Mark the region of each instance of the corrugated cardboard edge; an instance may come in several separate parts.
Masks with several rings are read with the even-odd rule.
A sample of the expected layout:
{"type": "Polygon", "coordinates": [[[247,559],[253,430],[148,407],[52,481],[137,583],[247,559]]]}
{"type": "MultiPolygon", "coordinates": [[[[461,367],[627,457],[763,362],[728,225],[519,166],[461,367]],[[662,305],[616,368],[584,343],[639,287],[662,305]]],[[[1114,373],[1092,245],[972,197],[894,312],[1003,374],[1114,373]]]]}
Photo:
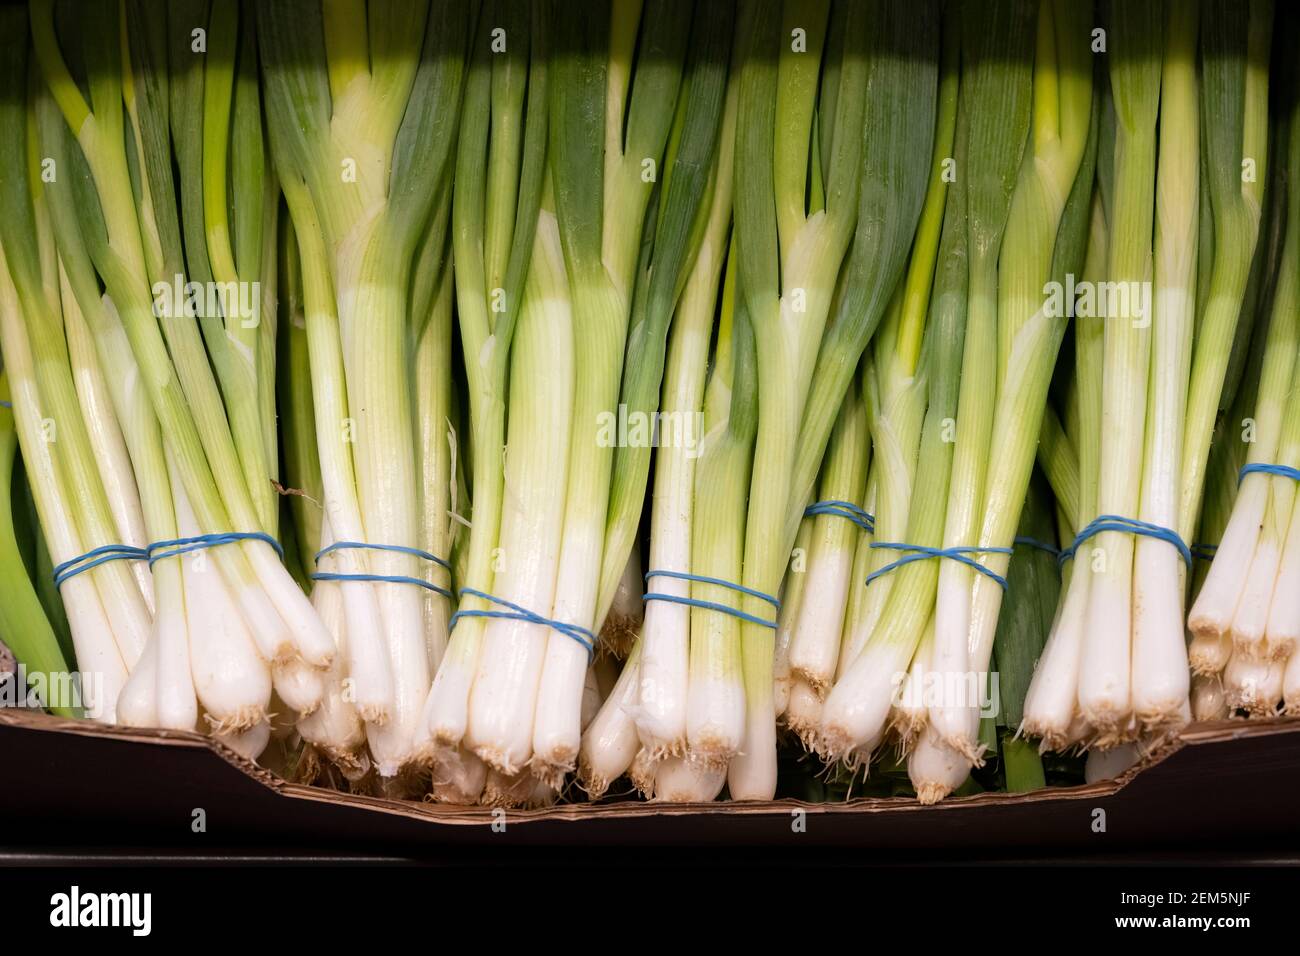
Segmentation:
{"type": "MultiPolygon", "coordinates": [[[[1140,762],[1113,780],[1066,788],[1049,788],[1022,794],[987,793],[949,799],[927,808],[910,798],[854,798],[844,802],[820,803],[792,800],[733,803],[648,803],[641,801],[564,805],[543,809],[510,811],[511,826],[540,822],[568,822],[612,818],[631,820],[642,817],[695,817],[722,814],[733,816],[769,815],[799,809],[810,815],[883,815],[943,812],[976,807],[1095,800],[1116,795],[1141,775],[1185,748],[1283,734],[1295,734],[1300,747],[1300,719],[1282,717],[1260,720],[1227,720],[1193,724],[1145,756],[1140,762]]],[[[243,758],[217,740],[197,733],[112,726],[55,717],[38,711],[0,710],[0,724],[59,735],[67,734],[151,745],[211,751],[240,773],[281,797],[338,805],[442,825],[484,826],[494,820],[492,809],[481,807],[461,807],[351,794],[287,781],[243,758]]]]}

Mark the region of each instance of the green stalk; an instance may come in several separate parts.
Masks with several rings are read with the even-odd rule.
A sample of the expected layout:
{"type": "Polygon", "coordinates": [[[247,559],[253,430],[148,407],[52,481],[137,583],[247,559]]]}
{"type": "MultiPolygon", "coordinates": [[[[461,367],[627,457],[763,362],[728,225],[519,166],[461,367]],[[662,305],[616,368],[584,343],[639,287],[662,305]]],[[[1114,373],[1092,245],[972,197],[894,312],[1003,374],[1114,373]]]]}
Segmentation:
{"type": "Polygon", "coordinates": [[[258,366],[267,360],[260,351],[261,304],[260,283],[265,180],[261,117],[258,99],[252,9],[241,16],[238,4],[220,1],[211,8],[203,90],[202,189],[207,260],[218,288],[225,335],[229,343],[228,360],[219,370],[228,417],[245,479],[262,527],[274,532],[278,507],[260,419],[258,366]],[[245,299],[252,305],[252,315],[243,314],[245,299]]]}
{"type": "Polygon", "coordinates": [[[1044,410],[1043,422],[1038,445],[1037,460],[1045,475],[1056,498],[1057,506],[1064,514],[1072,527],[1079,526],[1078,516],[1080,509],[1080,478],[1078,457],[1058,418],[1049,404],[1044,410]]]}
{"type": "MultiPolygon", "coordinates": [[[[444,187],[416,264],[411,313],[415,390],[413,409],[420,484],[420,517],[419,548],[446,560],[451,554],[454,523],[449,515],[452,501],[452,458],[456,435],[451,424],[451,332],[453,286],[448,232],[451,192],[444,187]]],[[[431,591],[424,594],[425,632],[430,663],[435,672],[445,653],[454,599],[431,591]]],[[[450,570],[436,564],[425,569],[428,580],[452,594],[450,570]]]]}
{"type": "MultiPolygon", "coordinates": [[[[839,515],[823,514],[815,518],[801,611],[789,653],[791,670],[798,684],[786,715],[786,724],[799,735],[811,739],[820,723],[820,705],[835,676],[850,591],[864,586],[850,576],[857,548],[859,530],[856,524],[839,515]]],[[[870,454],[869,417],[861,390],[849,391],[828,444],[818,489],[819,500],[847,501],[858,506],[864,499],[870,454]]]]}
{"type": "Polygon", "coordinates": [[[48,621],[54,631],[64,658],[75,665],[75,650],[70,630],[67,612],[53,578],[53,563],[45,536],[41,528],[27,474],[20,457],[15,464],[14,490],[16,536],[32,583],[48,621]]]}
{"type": "MultiPolygon", "coordinates": [[[[12,411],[8,406],[10,399],[7,377],[0,373],[0,421],[0,585],[6,597],[0,604],[0,636],[29,675],[41,675],[52,687],[60,675],[65,675],[70,671],[57,638],[25,569],[15,536],[12,481],[17,447],[17,435],[12,411]]],[[[81,709],[67,702],[49,701],[51,711],[64,717],[80,717],[81,709]]]]}
{"type": "MultiPolygon", "coordinates": [[[[812,492],[832,423],[862,355],[896,291],[910,249],[916,248],[917,260],[909,265],[904,290],[904,353],[915,368],[939,233],[945,181],[941,175],[953,142],[957,108],[956,75],[957,43],[945,40],[942,55],[945,83],[940,90],[938,5],[878,0],[870,6],[871,28],[865,49],[856,54],[850,41],[858,4],[851,5],[845,29],[845,62],[839,73],[852,96],[840,92],[834,101],[838,117],[846,99],[864,111],[859,167],[856,171],[857,224],[833,322],[821,344],[799,434],[796,467],[783,544],[792,542],[799,515],[812,492]],[[864,104],[855,100],[863,82],[871,91],[864,104]],[[861,78],[858,56],[867,59],[867,77],[861,78]],[[932,156],[928,171],[916,161],[925,154],[932,156]]],[[[828,212],[839,195],[852,202],[836,174],[842,148],[842,120],[837,120],[828,185],[828,212]]]]}
{"type": "Polygon", "coordinates": [[[283,454],[293,533],[297,541],[302,572],[307,577],[316,570],[315,553],[320,550],[323,492],[320,456],[316,438],[309,349],[300,257],[291,224],[285,222],[280,240],[282,260],[279,270],[279,298],[287,320],[280,325],[281,349],[286,357],[280,368],[278,403],[283,412],[283,454]]]}
{"type": "MultiPolygon", "coordinates": [[[[743,297],[735,294],[733,258],[729,262],[717,337],[717,350],[703,401],[704,436],[695,472],[691,535],[691,573],[733,582],[741,577],[747,501],[754,436],[757,428],[757,396],[753,335],[746,318],[743,297]]],[[[690,608],[690,668],[687,731],[691,757],[703,767],[720,772],[739,749],[744,734],[745,694],[741,652],[741,620],[706,608],[690,608]]],[[[692,599],[736,607],[735,591],[696,581],[689,586],[692,599]]]]}

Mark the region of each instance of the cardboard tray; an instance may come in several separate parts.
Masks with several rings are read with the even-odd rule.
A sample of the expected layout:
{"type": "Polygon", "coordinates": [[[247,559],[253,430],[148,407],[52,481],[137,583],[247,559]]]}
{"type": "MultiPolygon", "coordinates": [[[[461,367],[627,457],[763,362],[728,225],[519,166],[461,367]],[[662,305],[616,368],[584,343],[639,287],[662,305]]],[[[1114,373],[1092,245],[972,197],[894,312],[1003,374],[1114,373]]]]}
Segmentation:
{"type": "Polygon", "coordinates": [[[552,845],[729,846],[827,845],[958,852],[1024,852],[1035,848],[1085,852],[1140,847],[1295,840],[1300,830],[1295,794],[1300,790],[1300,720],[1289,718],[1195,724],[1114,781],[1014,795],[991,793],[951,799],[931,808],[903,798],[860,798],[841,803],[767,802],[670,805],[635,801],[567,805],[532,811],[501,811],[359,796],[288,782],[238,756],[211,738],[192,733],[113,727],[16,710],[0,712],[0,834],[19,842],[25,833],[58,833],[63,840],[108,844],[129,833],[132,841],[177,843],[190,836],[194,809],[203,808],[209,839],[257,845],[301,844],[355,850],[391,850],[408,856],[457,846],[552,845]]]}

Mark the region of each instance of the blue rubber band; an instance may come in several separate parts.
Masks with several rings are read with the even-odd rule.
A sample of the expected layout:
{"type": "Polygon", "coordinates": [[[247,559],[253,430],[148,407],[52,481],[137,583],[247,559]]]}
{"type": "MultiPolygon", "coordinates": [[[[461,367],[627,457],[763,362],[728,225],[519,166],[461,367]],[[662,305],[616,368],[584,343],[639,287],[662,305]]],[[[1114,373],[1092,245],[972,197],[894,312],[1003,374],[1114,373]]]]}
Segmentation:
{"type": "Polygon", "coordinates": [[[1014,544],[1021,545],[1039,550],[1058,558],[1060,555],[1060,549],[1051,544],[1029,536],[1019,536],[1014,539],[1014,544]]]}
{"type": "MultiPolygon", "coordinates": [[[[321,581],[354,581],[408,584],[424,588],[451,600],[453,596],[449,590],[420,578],[404,575],[388,575],[373,573],[352,573],[315,571],[310,575],[310,579],[321,581]]],[[[447,561],[421,549],[408,546],[347,541],[338,541],[318,551],[314,558],[318,564],[321,558],[339,550],[356,549],[375,550],[407,554],[435,563],[450,572],[451,568],[447,561]]]]}
{"type": "Polygon", "coordinates": [[[245,540],[260,540],[269,544],[282,560],[284,555],[283,548],[275,538],[263,532],[220,532],[154,542],[146,546],[148,564],[151,568],[158,561],[188,553],[245,540]]]}
{"type": "Polygon", "coordinates": [[[851,521],[863,530],[874,534],[875,528],[873,515],[851,502],[834,499],[827,499],[814,503],[804,510],[805,517],[820,515],[832,515],[842,517],[851,521]]]}
{"type": "Polygon", "coordinates": [[[590,658],[594,655],[595,637],[590,630],[577,625],[547,618],[521,606],[470,587],[460,588],[460,596],[469,595],[511,609],[507,611],[468,609],[459,609],[453,615],[449,624],[449,631],[453,629],[460,618],[491,618],[520,620],[531,623],[543,625],[569,637],[586,649],[590,658]]]}
{"type": "Polygon", "coordinates": [[[1072,544],[1061,553],[1060,563],[1072,559],[1080,546],[1094,536],[1102,532],[1111,531],[1149,537],[1167,542],[1176,548],[1187,566],[1191,567],[1193,563],[1192,551],[1176,532],[1171,529],[1150,523],[1111,514],[1104,514],[1099,516],[1082,529],[1076,536],[1072,544]]]}
{"type": "Polygon", "coordinates": [[[56,589],[75,576],[98,566],[117,560],[145,560],[148,556],[146,549],[120,544],[109,544],[94,549],[77,557],[61,563],[53,568],[53,578],[56,589]]]}
{"type": "Polygon", "coordinates": [[[61,563],[53,569],[54,584],[58,587],[73,577],[98,566],[117,560],[146,560],[150,568],[158,561],[183,554],[242,540],[263,540],[272,546],[283,559],[283,550],[279,542],[270,535],[260,532],[224,532],[153,542],[142,548],[120,544],[112,544],[101,546],[77,557],[61,563]]]}
{"type": "Polygon", "coordinates": [[[1191,552],[1195,558],[1208,561],[1212,561],[1217,551],[1218,546],[1213,544],[1196,544],[1191,547],[1191,552]]]}
{"type": "Polygon", "coordinates": [[[5,400],[0,400],[0,406],[5,408],[12,409],[13,406],[11,401],[5,400]]]}
{"type": "MultiPolygon", "coordinates": [[[[681,605],[716,611],[759,626],[775,630],[778,622],[755,616],[726,604],[659,592],[648,592],[642,595],[643,602],[658,600],[681,605]]],[[[665,577],[692,582],[714,585],[763,600],[779,612],[780,604],[778,599],[764,592],[718,578],[668,570],[651,570],[644,575],[647,584],[652,577],[665,577]]]]}
{"type": "Polygon", "coordinates": [[[900,567],[914,562],[936,558],[945,558],[964,564],[991,579],[1005,590],[1008,586],[1006,579],[969,556],[973,554],[1013,554],[1012,548],[988,547],[984,548],[970,547],[935,548],[931,547],[890,542],[875,542],[870,546],[874,548],[910,552],[870,574],[864,582],[868,585],[876,579],[900,567]]]}
{"type": "Polygon", "coordinates": [[[1248,474],[1255,473],[1269,474],[1274,476],[1288,478],[1295,481],[1300,481],[1300,469],[1280,464],[1258,463],[1251,463],[1244,466],[1239,473],[1239,482],[1245,478],[1248,474]]]}
{"type": "Polygon", "coordinates": [[[339,550],[354,549],[377,550],[407,554],[432,562],[450,571],[451,567],[447,561],[431,553],[418,548],[399,545],[385,544],[375,544],[351,541],[337,541],[315,553],[314,560],[318,562],[324,556],[339,550]]]}

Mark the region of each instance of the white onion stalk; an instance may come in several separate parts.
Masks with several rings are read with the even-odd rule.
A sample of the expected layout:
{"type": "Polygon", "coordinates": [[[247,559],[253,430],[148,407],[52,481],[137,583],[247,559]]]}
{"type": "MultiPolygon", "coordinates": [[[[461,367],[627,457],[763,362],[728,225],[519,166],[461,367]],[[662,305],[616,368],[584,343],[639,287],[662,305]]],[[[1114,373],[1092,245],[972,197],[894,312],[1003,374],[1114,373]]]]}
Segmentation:
{"type": "Polygon", "coordinates": [[[449,753],[445,748],[438,751],[438,758],[434,765],[431,784],[434,797],[441,802],[463,805],[470,805],[480,802],[483,795],[489,769],[478,757],[463,748],[449,753]]]}
{"type": "Polygon", "coordinates": [[[784,579],[774,652],[774,706],[778,721],[786,712],[791,694],[792,680],[789,658],[789,651],[800,612],[807,575],[807,555],[809,550],[814,522],[812,518],[805,517],[801,522],[784,579]]]}
{"type": "Polygon", "coordinates": [[[884,628],[867,645],[827,696],[824,703],[820,739],[827,759],[846,759],[851,752],[863,750],[872,742],[883,738],[898,686],[906,678],[917,641],[892,636],[884,628]]]}
{"type": "MultiPolygon", "coordinates": [[[[177,537],[181,517],[190,515],[178,475],[165,455],[160,434],[146,395],[139,385],[139,369],[121,332],[120,321],[109,297],[100,298],[83,247],[64,244],[73,267],[59,270],[70,335],[89,335],[93,326],[97,340],[83,359],[97,368],[104,362],[116,372],[106,387],[114,407],[121,410],[123,452],[129,449],[130,493],[138,505],[143,500],[139,547],[147,540],[167,540],[177,537]],[[85,302],[86,315],[78,303],[77,292],[85,302]]],[[[139,699],[141,682],[152,682],[148,715],[152,725],[192,731],[198,722],[189,603],[181,562],[169,559],[159,563],[150,576],[147,594],[155,599],[150,641],[154,646],[149,667],[131,677],[122,697],[139,699]]],[[[256,682],[246,683],[237,662],[232,668],[239,693],[257,693],[256,682]]],[[[224,607],[215,616],[198,616],[205,624],[227,620],[224,607]]],[[[250,646],[252,666],[266,670],[250,646]]],[[[132,715],[129,702],[127,716],[137,721],[147,715],[141,710],[132,715]]],[[[199,533],[192,521],[181,534],[187,536],[199,533]]],[[[145,562],[135,562],[147,570],[145,562]]]]}
{"type": "MultiPolygon", "coordinates": [[[[1115,106],[1115,187],[1106,278],[1132,289],[1150,288],[1156,161],[1156,139],[1161,77],[1163,10],[1157,4],[1141,2],[1116,8],[1119,18],[1113,30],[1117,40],[1111,56],[1123,66],[1111,69],[1110,78],[1115,106]]],[[[1105,741],[1121,739],[1132,710],[1131,679],[1132,589],[1135,535],[1121,531],[1103,531],[1089,542],[1093,563],[1080,665],[1078,700],[1080,710],[1105,741]]],[[[1142,313],[1141,295],[1128,295],[1105,320],[1101,443],[1097,504],[1098,512],[1132,519],[1138,509],[1151,347],[1151,315],[1142,313]]]]}
{"type": "MultiPolygon", "coordinates": [[[[187,618],[188,605],[182,566],[188,556],[192,565],[207,565],[202,551],[192,555],[167,558],[154,564],[152,571],[155,584],[156,607],[151,638],[155,643],[156,699],[158,726],[175,729],[194,730],[199,718],[191,648],[190,622],[196,617],[187,618]]],[[[192,518],[173,464],[168,457],[167,475],[175,510],[166,509],[167,527],[163,533],[178,529],[183,535],[194,534],[196,526],[185,521],[192,518]]],[[[204,566],[197,572],[215,576],[215,569],[204,566]]],[[[151,538],[161,529],[151,528],[151,538]]],[[[254,657],[253,666],[262,666],[254,657]]],[[[150,507],[153,513],[163,510],[150,507]]]]}
{"type": "MultiPolygon", "coordinates": [[[[1059,607],[1026,695],[1020,732],[1028,736],[1041,738],[1041,751],[1061,750],[1076,738],[1071,727],[1076,723],[1078,675],[1093,568],[1090,552],[1086,551],[1069,561],[1059,607]]],[[[1074,387],[1080,489],[1075,531],[1096,518],[1102,409],[1101,404],[1104,322],[1100,316],[1078,316],[1075,320],[1075,364],[1074,387]]],[[[1104,279],[1109,255],[1109,236],[1100,193],[1093,195],[1086,259],[1082,274],[1091,287],[1104,279]]]]}
{"type": "MultiPolygon", "coordinates": [[[[185,606],[190,636],[190,664],[195,692],[203,709],[203,716],[217,734],[243,731],[266,719],[272,688],[270,669],[258,654],[250,633],[223,577],[210,565],[201,567],[181,559],[180,564],[185,584],[185,606]]],[[[181,507],[183,491],[178,489],[178,517],[188,519],[181,507]]],[[[181,527],[189,526],[190,520],[182,520],[181,527]]]]}
{"type": "MultiPolygon", "coordinates": [[[[51,541],[51,553],[57,565],[101,546],[119,543],[117,529],[78,397],[65,336],[58,266],[40,178],[24,174],[36,150],[28,150],[28,134],[34,129],[33,101],[17,92],[4,111],[5,162],[12,171],[0,198],[1,240],[4,251],[9,319],[26,326],[19,343],[17,326],[5,335],[6,356],[12,348],[27,353],[18,361],[31,364],[23,375],[12,374],[15,398],[33,398],[36,404],[17,416],[18,436],[25,459],[39,454],[32,441],[45,443],[70,507],[66,519],[75,527],[81,549],[58,556],[51,541]],[[33,392],[18,380],[30,376],[33,392]]],[[[133,571],[125,561],[109,561],[76,576],[91,577],[123,666],[129,671],[143,649],[151,629],[150,612],[133,571]]],[[[78,657],[82,670],[93,675],[94,657],[89,663],[78,657]]],[[[80,349],[81,358],[94,362],[93,350],[80,349]]],[[[16,68],[23,74],[25,57],[18,53],[16,68]]],[[[109,678],[114,693],[121,689],[116,677],[109,678]]],[[[16,91],[26,89],[21,79],[12,84],[16,91]]],[[[43,527],[53,515],[41,512],[43,527]]]]}
{"type": "MultiPolygon", "coordinates": [[[[324,695],[318,708],[298,722],[298,729],[304,740],[318,749],[350,779],[358,779],[369,767],[369,759],[364,750],[365,738],[364,727],[350,690],[345,688],[345,663],[348,659],[347,638],[342,582],[319,581],[312,591],[311,600],[323,623],[338,642],[338,652],[325,677],[324,695]]],[[[327,517],[322,517],[320,536],[322,547],[334,541],[327,517]]]]}
{"type": "Polygon", "coordinates": [[[587,671],[582,693],[581,712],[581,725],[584,730],[589,725],[599,711],[604,699],[602,695],[594,663],[587,671]]]}
{"type": "Polygon", "coordinates": [[[824,695],[804,680],[795,679],[789,684],[788,701],[784,714],[784,725],[798,737],[806,750],[816,753],[822,752],[824,748],[819,737],[823,708],[824,695]]]}
{"type": "Polygon", "coordinates": [[[295,657],[273,663],[272,670],[273,688],[278,699],[291,713],[286,717],[282,708],[275,716],[284,717],[291,722],[298,717],[307,716],[314,712],[325,695],[325,676],[328,672],[311,666],[300,658],[295,657]]]}
{"type": "MultiPolygon", "coordinates": [[[[453,283],[449,250],[444,250],[449,208],[449,196],[440,203],[417,263],[412,318],[416,343],[414,358],[416,386],[415,416],[417,429],[420,493],[420,549],[445,561],[450,559],[457,526],[453,514],[457,433],[450,424],[452,381],[450,373],[453,283]]],[[[452,574],[449,568],[426,560],[421,577],[447,593],[421,589],[428,671],[403,676],[405,692],[414,696],[417,709],[415,736],[429,737],[425,709],[433,675],[444,657],[449,640],[449,624],[454,605],[452,574]]]]}
{"type": "Polygon", "coordinates": [[[593,800],[603,797],[612,783],[628,771],[640,747],[633,711],[639,687],[639,667],[640,645],[639,640],[633,647],[614,686],[590,724],[584,730],[579,757],[577,774],[579,784],[593,800]]]}
{"type": "MultiPolygon", "coordinates": [[[[150,640],[146,645],[129,677],[125,678],[120,692],[116,697],[112,719],[107,721],[129,727],[155,727],[159,725],[157,701],[157,640],[150,640]]],[[[88,673],[83,666],[81,674],[88,673]]],[[[94,718],[88,708],[87,713],[94,718]]]]}
{"type": "MultiPolygon", "coordinates": [[[[734,583],[742,579],[747,491],[750,485],[757,402],[753,335],[744,303],[736,297],[733,269],[729,269],[724,287],[714,363],[704,396],[702,454],[695,470],[694,507],[692,535],[692,571],[699,576],[734,583]]],[[[690,758],[704,768],[725,767],[741,750],[745,729],[747,691],[742,666],[742,622],[737,616],[698,605],[690,613],[690,665],[686,728],[690,758]]],[[[733,608],[742,602],[737,591],[698,580],[691,585],[691,599],[733,608]]],[[[768,607],[764,621],[775,615],[775,609],[768,607]]]]}
{"type": "Polygon", "coordinates": [[[932,658],[935,622],[932,614],[906,674],[896,691],[889,729],[897,736],[900,754],[909,754],[928,722],[929,695],[933,693],[927,686],[927,681],[933,681],[932,658]]]}
{"type": "MultiPolygon", "coordinates": [[[[898,326],[902,318],[901,299],[895,299],[885,324],[874,340],[875,359],[864,364],[863,380],[866,404],[871,413],[870,426],[875,467],[871,471],[876,483],[874,540],[892,542],[907,541],[913,488],[916,480],[919,446],[926,409],[928,380],[923,368],[912,366],[906,358],[898,360],[893,346],[898,340],[898,326]]],[[[853,664],[880,623],[899,575],[887,574],[865,588],[860,615],[853,621],[836,665],[841,675],[853,664]]],[[[869,551],[869,573],[876,572],[899,557],[898,553],[882,549],[869,551]]]]}
{"type": "MultiPolygon", "coordinates": [[[[863,621],[870,613],[877,617],[882,609],[878,604],[871,610],[873,603],[879,601],[874,588],[852,586],[849,592],[840,650],[837,658],[835,680],[840,678],[851,661],[855,659],[870,634],[870,629],[863,621]]],[[[865,581],[880,553],[870,547],[875,539],[875,532],[861,531],[859,537],[850,579],[854,584],[865,581]]],[[[878,523],[879,511],[877,504],[880,481],[877,469],[870,469],[864,499],[864,508],[878,523]]],[[[805,539],[802,549],[806,555],[807,543],[805,539]]],[[[874,416],[868,404],[869,417],[874,416]]],[[[811,534],[811,526],[806,534],[811,534]]]]}
{"type": "Polygon", "coordinates": [[[642,747],[636,753],[628,770],[628,776],[634,787],[641,796],[647,799],[654,798],[655,780],[659,765],[662,761],[655,759],[649,751],[642,747]]]}
{"type": "Polygon", "coordinates": [[[1075,722],[1079,667],[1091,574],[1089,563],[1075,563],[1047,642],[1037,664],[1024,705],[1024,717],[1020,731],[1027,736],[1041,738],[1042,752],[1063,750],[1074,737],[1072,729],[1075,722]]]}
{"type": "Polygon", "coordinates": [[[526,770],[515,774],[506,774],[494,768],[489,768],[486,773],[485,783],[479,801],[484,806],[507,809],[526,807],[532,799],[540,781],[526,770]]]}
{"type": "Polygon", "coordinates": [[[1209,676],[1197,674],[1192,677],[1190,700],[1193,718],[1198,721],[1208,721],[1224,719],[1230,715],[1221,679],[1218,674],[1209,676]]]}
{"type": "MultiPolygon", "coordinates": [[[[1296,626],[1269,629],[1273,604],[1279,592],[1293,589],[1287,583],[1293,579],[1279,575],[1300,484],[1292,478],[1251,473],[1246,479],[1263,478],[1268,487],[1265,493],[1268,500],[1248,574],[1234,613],[1230,630],[1235,652],[1276,661],[1286,660],[1294,650],[1296,626]]],[[[1300,388],[1293,382],[1285,418],[1284,433],[1278,449],[1277,462],[1289,467],[1300,467],[1300,388]]],[[[1300,303],[1292,299],[1291,314],[1296,315],[1300,309],[1300,303]]],[[[1285,610],[1277,619],[1285,620],[1285,610]]]]}
{"type": "MultiPolygon", "coordinates": [[[[802,602],[790,649],[790,666],[795,678],[808,684],[823,699],[836,673],[850,585],[863,586],[850,580],[859,532],[857,524],[840,515],[820,514],[815,519],[802,602]]],[[[818,494],[821,500],[838,500],[858,504],[864,497],[870,450],[866,407],[859,389],[851,389],[846,397],[829,443],[818,494]]]]}
{"type": "MultiPolygon", "coordinates": [[[[1183,427],[1192,356],[1197,256],[1199,167],[1199,103],[1196,72],[1198,9],[1194,4],[1169,5],[1161,91],[1159,152],[1156,194],[1153,348],[1139,519],[1166,528],[1177,528],[1184,434],[1183,427]]],[[[1133,574],[1132,663],[1132,709],[1145,734],[1176,727],[1190,690],[1184,619],[1184,594],[1187,571],[1178,549],[1166,542],[1143,536],[1136,539],[1133,574]]]]}
{"type": "Polygon", "coordinates": [[[1201,514],[1210,447],[1242,313],[1258,239],[1269,154],[1269,61],[1273,30],[1273,7],[1264,3],[1250,3],[1237,10],[1213,4],[1202,7],[1201,58],[1204,172],[1213,210],[1203,241],[1212,244],[1208,281],[1198,282],[1196,344],[1187,402],[1178,531],[1186,541],[1196,530],[1197,515],[1201,514]],[[1244,163],[1254,163],[1256,176],[1242,175],[1244,163]]]}
{"type": "Polygon", "coordinates": [[[600,644],[603,651],[621,660],[626,659],[643,627],[645,607],[641,597],[645,592],[640,547],[634,546],[629,556],[601,630],[600,644]]]}
{"type": "MultiPolygon", "coordinates": [[[[349,420],[336,306],[318,219],[303,184],[291,177],[282,176],[282,186],[294,224],[300,252],[304,312],[312,380],[312,393],[323,490],[322,549],[337,540],[365,541],[350,446],[339,423],[349,420]],[[328,525],[331,532],[328,541],[323,529],[328,525]]],[[[340,630],[332,634],[337,648],[346,655],[345,677],[349,679],[355,709],[364,722],[383,725],[392,717],[395,691],[391,663],[379,628],[380,612],[374,585],[368,581],[346,580],[332,583],[341,596],[342,614],[334,618],[340,630]]],[[[352,576],[370,571],[364,550],[343,548],[321,560],[328,569],[352,576]]]]}
{"type": "MultiPolygon", "coordinates": [[[[96,352],[94,340],[61,262],[58,271],[65,334],[77,393],[91,446],[118,533],[118,543],[142,549],[148,542],[137,479],[111,396],[112,392],[96,352]]],[[[145,562],[129,562],[149,612],[154,613],[153,579],[145,562]]],[[[111,366],[116,377],[139,375],[133,361],[129,369],[111,366]]]]}
{"type": "MultiPolygon", "coordinates": [[[[1287,689],[1300,688],[1295,682],[1300,679],[1300,616],[1300,589],[1285,583],[1300,580],[1300,494],[1297,494],[1291,517],[1287,539],[1280,563],[1266,630],[1267,645],[1276,653],[1291,647],[1287,669],[1287,689]]],[[[1293,696],[1289,691],[1287,695],[1288,707],[1292,704],[1293,696]]]]}
{"type": "Polygon", "coordinates": [[[940,801],[962,785],[970,775],[971,764],[968,756],[949,746],[939,736],[937,730],[932,724],[927,724],[909,754],[907,762],[908,774],[921,805],[931,805],[940,801]]]}
{"type": "Polygon", "coordinates": [[[1293,653],[1286,662],[1283,677],[1283,696],[1284,712],[1290,716],[1300,715],[1300,653],[1293,653]]]}
{"type": "Polygon", "coordinates": [[[722,766],[706,766],[687,757],[669,757],[660,762],[655,769],[653,801],[675,803],[708,802],[716,799],[726,782],[726,769],[722,766]]]}
{"type": "MultiPolygon", "coordinates": [[[[728,235],[731,218],[735,109],[734,83],[723,120],[719,154],[712,175],[712,193],[704,234],[675,311],[662,389],[661,414],[669,433],[656,451],[649,560],[652,569],[680,574],[709,574],[693,556],[695,547],[709,547],[714,542],[693,540],[697,499],[702,509],[710,507],[706,474],[717,443],[725,438],[713,420],[720,410],[712,382],[706,399],[706,373],[724,263],[728,258],[728,235]]],[[[693,742],[701,743],[701,723],[716,715],[700,707],[725,707],[736,692],[714,668],[696,670],[691,660],[710,639],[692,632],[698,617],[689,605],[666,600],[652,600],[645,605],[636,718],[642,745],[671,756],[684,754],[689,723],[694,725],[693,742]],[[691,679],[705,677],[709,686],[694,688],[691,679]]],[[[647,591],[688,599],[697,587],[687,580],[662,574],[649,580],[647,591]]],[[[734,733],[714,730],[725,761],[734,750],[734,733]]],[[[729,364],[730,337],[719,332],[720,363],[729,364]]],[[[723,292],[722,311],[728,310],[731,293],[723,292]]],[[[728,271],[728,283],[734,282],[734,265],[728,271]]],[[[703,620],[706,629],[720,622],[703,620]]],[[[715,516],[700,514],[706,523],[715,516]]]]}
{"type": "Polygon", "coordinates": [[[270,722],[263,721],[244,731],[226,734],[216,735],[216,739],[228,747],[240,756],[252,762],[256,762],[266,750],[270,742],[272,730],[270,722]]]}
{"type": "MultiPolygon", "coordinates": [[[[824,695],[823,722],[818,738],[830,758],[841,758],[870,740],[882,738],[897,685],[908,668],[925,622],[895,614],[900,640],[883,640],[891,619],[887,610],[907,594],[912,564],[876,579],[865,589],[862,615],[853,623],[840,656],[852,655],[855,645],[862,646],[856,655],[836,663],[842,671],[834,686],[824,695]]],[[[902,317],[901,301],[897,301],[875,343],[875,362],[866,364],[864,378],[867,406],[873,411],[871,427],[874,452],[873,477],[878,478],[875,540],[918,541],[914,528],[913,491],[926,413],[928,378],[924,368],[895,353],[902,317]]],[[[895,551],[875,550],[870,571],[877,572],[899,556],[895,551]]],[[[951,444],[935,441],[932,448],[951,449],[951,444]]]]}
{"type": "Polygon", "coordinates": [[[1230,710],[1245,710],[1252,716],[1260,717],[1273,715],[1283,698],[1283,687],[1285,662],[1262,660],[1233,652],[1223,673],[1224,692],[1230,710]]]}
{"type": "MultiPolygon", "coordinates": [[[[555,490],[566,486],[575,375],[572,315],[555,215],[547,202],[539,217],[533,254],[512,351],[506,465],[499,546],[503,567],[496,573],[493,596],[541,614],[551,607],[555,596],[565,501],[555,490]]],[[[547,626],[513,618],[488,618],[469,704],[469,722],[465,741],[491,768],[510,777],[520,773],[532,757],[533,723],[549,631],[547,626]]],[[[587,652],[569,635],[559,634],[585,656],[587,652]]]]}

